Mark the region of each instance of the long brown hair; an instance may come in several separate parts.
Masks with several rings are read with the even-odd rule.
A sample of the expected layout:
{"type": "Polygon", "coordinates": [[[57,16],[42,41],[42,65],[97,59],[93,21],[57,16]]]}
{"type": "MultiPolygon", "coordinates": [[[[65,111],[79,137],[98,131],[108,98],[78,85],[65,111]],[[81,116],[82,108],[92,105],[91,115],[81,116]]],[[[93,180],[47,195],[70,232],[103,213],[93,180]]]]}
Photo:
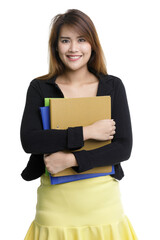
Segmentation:
{"type": "Polygon", "coordinates": [[[63,25],[71,26],[72,27],[85,37],[87,40],[91,45],[92,51],[91,56],[87,64],[89,72],[90,71],[95,71],[99,73],[107,74],[106,63],[105,57],[100,43],[96,29],[92,21],[86,14],[79,10],[75,9],[69,9],[63,14],[58,14],[52,19],[51,24],[50,23],[51,29],[49,39],[49,43],[48,47],[49,53],[49,73],[40,77],[37,78],[40,79],[48,79],[54,76],[54,75],[58,75],[62,74],[65,70],[65,66],[59,57],[58,53],[56,49],[57,49],[59,34],[60,30],[63,25]]]}

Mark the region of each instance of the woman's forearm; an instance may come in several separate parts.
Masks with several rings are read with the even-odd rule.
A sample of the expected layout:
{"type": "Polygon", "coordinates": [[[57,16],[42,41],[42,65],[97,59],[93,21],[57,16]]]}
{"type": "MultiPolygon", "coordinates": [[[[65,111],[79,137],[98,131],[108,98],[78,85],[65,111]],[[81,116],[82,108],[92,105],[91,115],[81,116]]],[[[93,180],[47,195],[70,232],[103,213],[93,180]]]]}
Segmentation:
{"type": "Polygon", "coordinates": [[[68,169],[69,167],[78,166],[76,159],[73,153],[67,153],[67,165],[68,169]]]}
{"type": "Polygon", "coordinates": [[[84,141],[90,139],[91,137],[90,138],[91,125],[90,125],[83,127],[83,139],[84,141]]]}

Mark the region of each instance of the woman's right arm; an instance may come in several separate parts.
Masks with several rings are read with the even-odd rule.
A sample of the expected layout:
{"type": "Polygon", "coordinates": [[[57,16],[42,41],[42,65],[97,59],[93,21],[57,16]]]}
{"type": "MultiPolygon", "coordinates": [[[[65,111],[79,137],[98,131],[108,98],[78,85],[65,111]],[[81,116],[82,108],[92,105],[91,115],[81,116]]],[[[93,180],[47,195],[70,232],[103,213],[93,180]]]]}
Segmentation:
{"type": "Polygon", "coordinates": [[[42,122],[39,107],[44,106],[44,98],[39,87],[38,83],[35,78],[31,82],[28,88],[27,93],[25,106],[22,118],[20,130],[20,137],[23,149],[26,153],[41,154],[48,153],[52,153],[68,149],[71,150],[75,150],[80,148],[84,146],[83,131],[83,126],[71,127],[67,129],[57,129],[43,130],[42,122]]]}

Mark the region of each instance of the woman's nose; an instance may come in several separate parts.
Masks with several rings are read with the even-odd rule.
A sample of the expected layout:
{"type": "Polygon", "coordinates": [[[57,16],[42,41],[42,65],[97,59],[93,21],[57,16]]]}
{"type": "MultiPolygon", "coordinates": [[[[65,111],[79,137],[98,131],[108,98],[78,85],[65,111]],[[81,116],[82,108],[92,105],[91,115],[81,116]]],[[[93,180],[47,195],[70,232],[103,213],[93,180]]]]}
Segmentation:
{"type": "Polygon", "coordinates": [[[69,49],[69,51],[76,52],[74,51],[78,51],[78,46],[76,41],[71,41],[69,49]]]}

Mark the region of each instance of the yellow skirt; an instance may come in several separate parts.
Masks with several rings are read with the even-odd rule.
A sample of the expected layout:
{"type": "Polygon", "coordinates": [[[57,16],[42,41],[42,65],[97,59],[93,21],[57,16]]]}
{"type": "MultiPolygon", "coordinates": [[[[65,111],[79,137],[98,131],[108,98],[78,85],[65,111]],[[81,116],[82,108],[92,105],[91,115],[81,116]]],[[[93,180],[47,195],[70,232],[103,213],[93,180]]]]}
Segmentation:
{"type": "Polygon", "coordinates": [[[126,215],[124,213],[120,197],[119,182],[110,176],[104,176],[55,185],[51,185],[49,177],[43,175],[41,178],[41,184],[37,191],[37,197],[36,216],[29,229],[25,238],[25,240],[136,240],[138,239],[130,222],[126,215]]]}

